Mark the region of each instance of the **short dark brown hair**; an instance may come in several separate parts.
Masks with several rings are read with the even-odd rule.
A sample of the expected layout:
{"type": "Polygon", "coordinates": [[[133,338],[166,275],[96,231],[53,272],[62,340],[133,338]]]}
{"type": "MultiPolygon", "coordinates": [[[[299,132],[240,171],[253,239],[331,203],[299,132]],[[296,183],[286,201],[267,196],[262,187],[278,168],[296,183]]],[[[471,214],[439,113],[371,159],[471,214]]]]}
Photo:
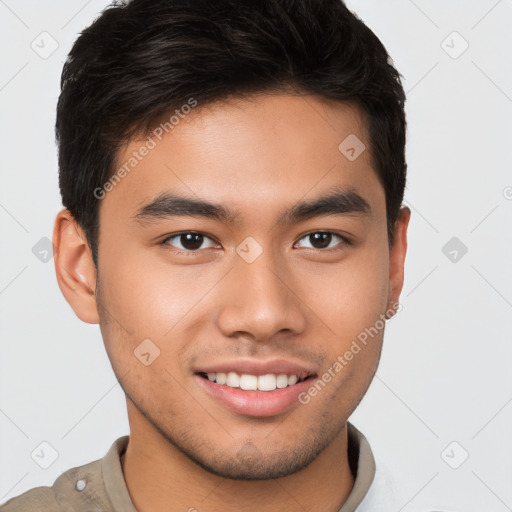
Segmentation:
{"type": "Polygon", "coordinates": [[[134,0],[110,5],[76,40],[63,68],[56,123],[56,136],[59,149],[59,183],[63,203],[85,232],[96,266],[99,229],[99,200],[93,191],[104,185],[115,172],[116,158],[121,147],[137,134],[146,133],[166,114],[183,105],[192,97],[201,105],[230,97],[241,97],[256,93],[293,90],[341,101],[352,101],[362,108],[368,123],[372,161],[385,191],[388,234],[391,243],[395,224],[402,201],[406,182],[404,93],[400,78],[384,46],[372,31],[339,0],[134,0]]]}

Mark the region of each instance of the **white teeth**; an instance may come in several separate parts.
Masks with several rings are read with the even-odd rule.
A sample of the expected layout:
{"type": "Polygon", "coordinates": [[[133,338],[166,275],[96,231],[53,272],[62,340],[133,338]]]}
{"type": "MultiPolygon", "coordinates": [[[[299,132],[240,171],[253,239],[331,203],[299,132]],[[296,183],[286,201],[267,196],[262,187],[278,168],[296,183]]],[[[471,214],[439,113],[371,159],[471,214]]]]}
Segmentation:
{"type": "Polygon", "coordinates": [[[244,390],[257,390],[258,386],[258,377],[253,375],[246,374],[242,374],[240,378],[240,388],[244,390]]]}
{"type": "Polygon", "coordinates": [[[290,375],[288,378],[288,384],[289,386],[293,385],[297,383],[298,379],[296,375],[290,375]]]}
{"type": "Polygon", "coordinates": [[[276,376],[272,374],[266,374],[268,375],[263,375],[258,377],[258,390],[263,391],[272,391],[276,389],[276,376]]]}
{"type": "Polygon", "coordinates": [[[229,372],[227,375],[226,384],[227,386],[236,388],[241,386],[240,385],[240,376],[235,372],[229,372]]]}
{"type": "Polygon", "coordinates": [[[283,388],[287,387],[288,383],[288,376],[285,374],[281,374],[277,376],[277,380],[276,385],[277,383],[277,388],[283,388]]]}
{"type": "Polygon", "coordinates": [[[235,372],[223,373],[207,373],[208,380],[223,385],[235,388],[240,388],[245,390],[273,391],[276,389],[282,389],[297,383],[299,379],[297,375],[277,374],[268,374],[259,376],[248,374],[239,374],[235,372]]]}

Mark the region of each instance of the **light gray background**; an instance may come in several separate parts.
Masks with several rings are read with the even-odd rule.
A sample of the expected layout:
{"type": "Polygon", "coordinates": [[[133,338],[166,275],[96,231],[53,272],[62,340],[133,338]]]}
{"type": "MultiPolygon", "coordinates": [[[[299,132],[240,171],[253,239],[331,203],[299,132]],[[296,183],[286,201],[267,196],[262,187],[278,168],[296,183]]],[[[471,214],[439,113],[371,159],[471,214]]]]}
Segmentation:
{"type": "MultiPolygon", "coordinates": [[[[412,210],[402,312],[388,324],[381,363],[375,380],[351,421],[368,437],[377,458],[389,468],[404,495],[403,512],[435,509],[501,512],[512,508],[512,342],[512,249],[511,244],[512,210],[511,138],[512,132],[512,2],[508,0],[455,1],[351,0],[347,3],[383,41],[402,75],[407,96],[409,177],[405,200],[412,210]],[[454,246],[443,247],[455,236],[454,246]],[[455,470],[464,457],[467,451],[469,458],[455,470]],[[463,255],[461,243],[469,250],[463,255]]],[[[0,278],[1,355],[0,365],[0,503],[37,485],[50,485],[64,470],[102,457],[116,437],[129,433],[124,398],[105,353],[98,327],[80,322],[63,298],[55,280],[53,260],[43,263],[31,250],[44,237],[51,238],[53,220],[60,206],[53,128],[61,68],[74,39],[108,3],[101,0],[73,0],[48,2],[0,0],[1,64],[0,68],[1,156],[0,220],[2,231],[0,278]],[[40,454],[43,440],[58,452],[58,458],[45,470],[30,457],[33,450],[40,454]],[[59,44],[55,52],[46,56],[52,49],[52,37],[59,44]]],[[[51,463],[51,450],[43,444],[44,460],[51,463]]]]}

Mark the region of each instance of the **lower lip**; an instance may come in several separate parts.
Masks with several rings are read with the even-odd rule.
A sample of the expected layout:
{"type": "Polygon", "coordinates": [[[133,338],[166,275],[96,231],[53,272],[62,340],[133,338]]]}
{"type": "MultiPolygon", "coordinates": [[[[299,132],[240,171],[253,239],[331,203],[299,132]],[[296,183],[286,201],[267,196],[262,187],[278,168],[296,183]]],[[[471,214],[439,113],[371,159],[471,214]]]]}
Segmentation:
{"type": "Polygon", "coordinates": [[[255,417],[268,417],[277,415],[285,411],[298,402],[298,398],[299,394],[307,390],[311,384],[311,379],[307,379],[294,385],[272,391],[255,391],[251,390],[247,391],[241,389],[215,383],[198,375],[196,375],[200,385],[212,396],[233,411],[239,414],[255,417]]]}

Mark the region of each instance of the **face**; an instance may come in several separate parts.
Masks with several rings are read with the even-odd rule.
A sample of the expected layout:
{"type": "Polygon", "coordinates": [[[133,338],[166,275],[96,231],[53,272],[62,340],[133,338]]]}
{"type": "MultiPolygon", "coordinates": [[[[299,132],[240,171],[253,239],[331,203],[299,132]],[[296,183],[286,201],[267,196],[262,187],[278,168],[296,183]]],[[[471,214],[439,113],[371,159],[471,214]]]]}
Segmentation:
{"type": "MultiPolygon", "coordinates": [[[[97,300],[101,329],[111,364],[129,400],[131,420],[157,431],[199,465],[219,475],[241,479],[274,478],[290,474],[308,465],[338,436],[370,384],[380,357],[385,316],[398,297],[400,276],[393,276],[393,254],[387,243],[385,193],[372,166],[369,148],[354,159],[351,151],[342,153],[338,146],[351,134],[370,147],[366,124],[355,105],[327,102],[315,96],[300,97],[282,94],[241,99],[195,108],[159,138],[150,134],[155,145],[101,201],[97,300]]],[[[128,161],[149,139],[133,140],[119,155],[118,168],[128,161]]]]}

